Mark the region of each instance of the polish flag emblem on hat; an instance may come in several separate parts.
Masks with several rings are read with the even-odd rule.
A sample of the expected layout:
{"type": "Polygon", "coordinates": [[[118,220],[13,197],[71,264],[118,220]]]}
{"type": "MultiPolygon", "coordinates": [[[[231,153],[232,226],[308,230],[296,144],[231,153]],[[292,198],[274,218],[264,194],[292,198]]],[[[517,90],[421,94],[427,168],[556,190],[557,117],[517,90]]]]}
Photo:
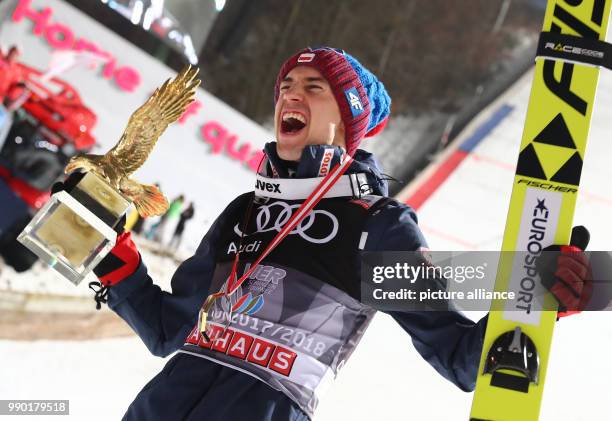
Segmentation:
{"type": "Polygon", "coordinates": [[[314,59],[315,55],[315,53],[303,53],[298,57],[297,62],[300,63],[305,63],[310,62],[314,59]]]}

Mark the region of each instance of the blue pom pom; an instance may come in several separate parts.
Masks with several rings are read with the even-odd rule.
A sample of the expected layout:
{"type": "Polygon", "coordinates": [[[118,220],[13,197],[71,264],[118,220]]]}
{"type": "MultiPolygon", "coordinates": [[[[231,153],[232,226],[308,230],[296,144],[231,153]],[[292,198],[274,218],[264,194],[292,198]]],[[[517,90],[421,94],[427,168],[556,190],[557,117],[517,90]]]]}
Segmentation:
{"type": "Polygon", "coordinates": [[[368,70],[349,54],[344,53],[347,60],[357,74],[367,94],[370,105],[370,117],[367,129],[368,132],[381,124],[388,118],[390,111],[391,99],[382,83],[377,79],[375,75],[368,70]]]}

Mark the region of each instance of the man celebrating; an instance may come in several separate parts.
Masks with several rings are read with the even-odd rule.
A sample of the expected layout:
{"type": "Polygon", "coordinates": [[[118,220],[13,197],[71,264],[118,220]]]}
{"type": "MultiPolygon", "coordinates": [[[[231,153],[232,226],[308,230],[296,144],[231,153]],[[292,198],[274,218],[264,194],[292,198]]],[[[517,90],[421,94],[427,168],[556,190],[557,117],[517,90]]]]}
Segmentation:
{"type": "MultiPolygon", "coordinates": [[[[125,420],[173,420],[192,419],[221,420],[303,420],[312,417],[323,389],[332,380],[358,344],[375,311],[360,302],[360,251],[414,251],[427,246],[411,208],[387,197],[387,186],[372,155],[357,148],[362,139],[382,131],[390,114],[390,99],[382,83],[350,55],[332,48],[305,49],[283,63],[275,85],[275,142],[267,144],[254,191],[242,195],[231,202],[211,227],[193,256],[179,267],[172,280],[172,293],[163,292],[153,283],[128,234],[121,234],[113,251],[95,270],[105,288],[96,298],[103,301],[108,290],[108,305],[131,325],[154,355],[165,356],[178,350],[163,370],[143,388],[125,414],[125,420]]],[[[453,311],[429,312],[388,312],[412,338],[416,350],[442,375],[465,391],[473,390],[487,318],[475,323],[453,311]]]]}

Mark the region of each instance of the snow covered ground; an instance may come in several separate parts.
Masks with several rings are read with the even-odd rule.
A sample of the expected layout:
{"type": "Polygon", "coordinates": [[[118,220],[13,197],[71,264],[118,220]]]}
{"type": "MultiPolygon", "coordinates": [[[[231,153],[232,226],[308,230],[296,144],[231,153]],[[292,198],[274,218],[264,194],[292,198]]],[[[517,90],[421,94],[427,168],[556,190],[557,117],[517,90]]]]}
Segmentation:
{"type": "MultiPolygon", "coordinates": [[[[164,360],[149,355],[137,337],[91,341],[0,341],[0,399],[69,399],[71,406],[70,420],[118,420],[138,391],[163,366],[164,360]]],[[[363,420],[467,420],[472,396],[462,392],[441,377],[422,360],[412,346],[409,338],[389,317],[378,315],[354,355],[342,371],[332,389],[321,403],[316,420],[325,421],[342,419],[363,420]]],[[[500,248],[512,179],[530,86],[528,75],[489,108],[491,112],[504,103],[515,108],[484,140],[419,211],[420,222],[432,248],[439,250],[460,250],[465,249],[494,250],[500,248]]],[[[556,331],[540,420],[600,420],[612,418],[609,400],[612,389],[612,362],[609,355],[612,342],[612,314],[589,313],[561,320],[556,331]]],[[[592,233],[591,249],[611,250],[612,226],[608,219],[612,212],[611,166],[612,146],[609,142],[608,122],[612,114],[612,74],[602,73],[575,222],[587,225],[592,233]]],[[[46,272],[39,271],[38,276],[18,281],[13,276],[10,288],[47,288],[50,293],[64,294],[71,285],[54,283],[46,272]]],[[[172,270],[172,262],[147,255],[153,270],[166,282],[172,270]]],[[[462,136],[468,136],[488,117],[487,110],[462,136]]],[[[0,290],[7,287],[6,270],[0,278],[0,290]]],[[[471,314],[475,319],[482,314],[471,314]]]]}
{"type": "MultiPolygon", "coordinates": [[[[61,419],[80,420],[115,420],[120,418],[131,401],[150,378],[160,370],[165,361],[149,355],[137,337],[78,342],[60,341],[16,342],[0,341],[0,399],[70,399],[70,416],[61,419]]],[[[339,376],[337,382],[321,404],[315,420],[430,420],[443,421],[468,419],[472,395],[461,392],[434,372],[413,350],[409,339],[389,317],[379,316],[375,320],[354,355],[339,376]]],[[[555,351],[552,356],[542,410],[541,420],[610,420],[609,399],[611,389],[609,351],[612,340],[609,314],[593,314],[565,320],[555,334],[555,351]]]]}

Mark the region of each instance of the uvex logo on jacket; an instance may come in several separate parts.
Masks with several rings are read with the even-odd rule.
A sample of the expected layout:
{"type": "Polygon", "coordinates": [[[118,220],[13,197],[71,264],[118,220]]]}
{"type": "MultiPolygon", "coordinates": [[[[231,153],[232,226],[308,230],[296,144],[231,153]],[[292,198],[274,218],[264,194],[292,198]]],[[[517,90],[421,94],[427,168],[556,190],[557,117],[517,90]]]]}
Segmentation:
{"type": "Polygon", "coordinates": [[[256,189],[260,190],[264,190],[270,192],[274,192],[281,193],[280,189],[280,185],[279,183],[275,183],[265,182],[261,180],[257,180],[256,183],[256,189]]]}

